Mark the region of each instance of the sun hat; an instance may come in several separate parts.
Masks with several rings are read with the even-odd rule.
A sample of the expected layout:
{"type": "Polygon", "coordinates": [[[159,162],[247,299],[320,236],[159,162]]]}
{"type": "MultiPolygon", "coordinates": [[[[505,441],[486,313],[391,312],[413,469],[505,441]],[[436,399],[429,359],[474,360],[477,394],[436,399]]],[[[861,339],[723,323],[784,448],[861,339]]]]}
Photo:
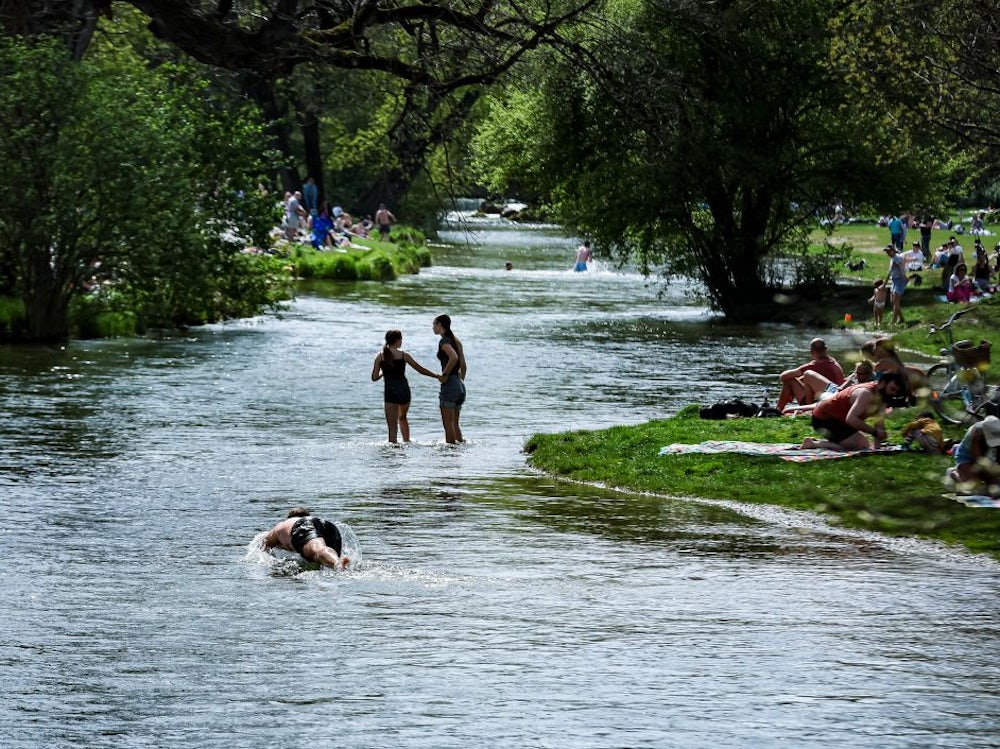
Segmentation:
{"type": "Polygon", "coordinates": [[[986,417],[982,423],[982,431],[988,446],[993,447],[1000,446],[1000,418],[991,415],[986,417]]]}

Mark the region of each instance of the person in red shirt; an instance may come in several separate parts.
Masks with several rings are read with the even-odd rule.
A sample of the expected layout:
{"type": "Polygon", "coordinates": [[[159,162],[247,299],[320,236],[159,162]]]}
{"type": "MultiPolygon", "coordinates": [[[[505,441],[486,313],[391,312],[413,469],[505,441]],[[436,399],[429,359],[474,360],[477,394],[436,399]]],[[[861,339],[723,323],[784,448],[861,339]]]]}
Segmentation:
{"type": "Polygon", "coordinates": [[[838,386],[843,383],[845,377],[841,366],[836,359],[828,354],[824,339],[814,338],[810,343],[811,360],[805,364],[782,372],[779,376],[782,388],[777,401],[776,408],[780,411],[793,401],[801,405],[807,405],[813,402],[812,391],[804,382],[803,376],[806,371],[816,371],[838,386]]]}
{"type": "Polygon", "coordinates": [[[905,393],[906,381],[903,375],[893,372],[883,374],[879,380],[851,386],[820,402],[812,412],[812,427],[824,437],[820,438],[807,437],[801,445],[801,449],[826,449],[852,451],[879,448],[886,439],[884,420],[886,402],[892,400],[905,393]],[[874,424],[869,425],[866,420],[874,417],[874,424]],[[873,435],[872,444],[865,433],[873,435]]]}

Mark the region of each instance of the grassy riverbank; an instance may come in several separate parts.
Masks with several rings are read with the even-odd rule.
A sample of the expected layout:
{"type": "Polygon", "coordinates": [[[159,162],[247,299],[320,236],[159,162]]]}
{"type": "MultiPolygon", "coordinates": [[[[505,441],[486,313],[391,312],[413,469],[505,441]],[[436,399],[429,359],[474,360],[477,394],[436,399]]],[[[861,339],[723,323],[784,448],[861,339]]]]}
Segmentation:
{"type": "MultiPolygon", "coordinates": [[[[813,434],[808,417],[709,421],[700,419],[694,406],[672,418],[635,426],[618,426],[598,431],[535,435],[526,444],[530,464],[555,476],[637,492],[762,503],[818,512],[845,527],[869,529],[892,535],[915,536],[941,540],[1000,557],[1000,510],[968,508],[944,497],[943,473],[953,463],[950,457],[908,453],[791,464],[777,457],[684,454],[658,457],[659,448],[670,443],[697,443],[708,440],[737,440],[766,443],[785,442],[796,443],[813,434]]],[[[906,350],[935,355],[944,343],[942,335],[928,335],[929,325],[941,323],[961,307],[927,298],[918,304],[908,292],[907,325],[889,330],[906,360],[906,350]]],[[[1000,343],[1000,296],[977,303],[955,326],[955,338],[988,339],[1000,343]]],[[[890,440],[899,441],[901,427],[914,418],[919,408],[897,409],[887,419],[890,440]]],[[[1000,379],[996,356],[985,377],[991,385],[1000,379]]],[[[946,436],[961,439],[964,429],[945,426],[946,436]]],[[[840,323],[864,333],[864,322],[840,323]]]]}
{"type": "MultiPolygon", "coordinates": [[[[969,508],[943,497],[942,477],[952,459],[918,453],[902,453],[800,463],[787,462],[778,457],[731,454],[682,454],[659,457],[659,448],[672,443],[696,443],[707,440],[737,440],[766,443],[796,442],[813,433],[808,418],[736,419],[714,422],[700,419],[694,406],[671,418],[634,426],[618,426],[602,430],[532,436],[525,446],[531,464],[553,476],[625,490],[677,497],[697,497],[773,505],[819,513],[833,524],[892,535],[936,539],[1000,558],[1000,510],[969,508]]],[[[914,414],[914,408],[893,412],[887,421],[891,439],[914,414]]]]}
{"type": "Polygon", "coordinates": [[[321,279],[345,281],[363,280],[385,281],[392,280],[402,275],[419,273],[420,268],[431,266],[431,254],[426,245],[424,235],[415,230],[404,227],[395,227],[390,241],[384,241],[374,238],[355,238],[350,248],[316,250],[311,245],[297,244],[288,250],[295,277],[303,279],[321,279]]]}

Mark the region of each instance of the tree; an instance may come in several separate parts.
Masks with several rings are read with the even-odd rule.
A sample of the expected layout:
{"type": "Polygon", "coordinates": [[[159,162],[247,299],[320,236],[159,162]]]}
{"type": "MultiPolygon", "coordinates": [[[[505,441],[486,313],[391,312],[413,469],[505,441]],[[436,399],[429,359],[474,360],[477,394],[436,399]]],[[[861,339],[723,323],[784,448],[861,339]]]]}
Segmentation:
{"type": "MultiPolygon", "coordinates": [[[[352,99],[332,101],[320,108],[310,96],[301,96],[300,68],[311,67],[310,79],[330,69],[379,74],[385,81],[380,87],[396,105],[384,135],[385,169],[357,194],[355,208],[372,212],[379,202],[398,203],[437,148],[448,141],[458,122],[467,116],[485,86],[516,64],[528,51],[546,43],[564,43],[564,29],[598,0],[557,0],[524,4],[500,0],[464,0],[420,2],[415,0],[351,3],[327,0],[287,0],[270,4],[205,3],[200,0],[129,0],[149,17],[152,31],[207,64],[250,73],[256,78],[253,90],[259,104],[272,115],[274,141],[287,155],[293,119],[300,126],[307,173],[318,177],[321,170],[319,127],[325,114],[351,104],[352,99]]],[[[297,187],[301,177],[294,168],[286,168],[281,175],[286,190],[297,187]]]]}
{"type": "Polygon", "coordinates": [[[530,87],[518,80],[494,103],[495,113],[475,143],[481,170],[497,185],[513,177],[534,179],[535,187],[551,195],[565,220],[591,235],[618,257],[635,259],[642,268],[701,278],[708,298],[732,320],[772,319],[782,275],[772,264],[778,256],[805,252],[808,232],[833,203],[910,206],[937,185],[931,170],[938,161],[919,158],[923,147],[905,123],[889,116],[878,100],[857,100],[829,29],[848,5],[832,0],[722,0],[705,4],[675,0],[648,0],[631,13],[620,13],[581,44],[589,54],[566,63],[546,53],[536,66],[542,84],[530,87]],[[514,131],[509,123],[525,123],[514,131]]]}
{"type": "Polygon", "coordinates": [[[57,341],[68,337],[68,306],[72,296],[110,288],[150,322],[189,323],[224,316],[230,305],[256,305],[267,300],[261,285],[250,283],[256,296],[238,301],[232,293],[247,293],[247,281],[256,273],[238,253],[249,241],[263,242],[274,210],[257,191],[266,151],[253,111],[237,111],[213,99],[210,84],[191,68],[165,65],[149,70],[126,49],[108,47],[78,63],[57,39],[0,37],[0,120],[5,123],[5,137],[0,140],[0,163],[10,188],[0,192],[0,264],[11,288],[0,290],[23,298],[30,340],[57,341]]]}

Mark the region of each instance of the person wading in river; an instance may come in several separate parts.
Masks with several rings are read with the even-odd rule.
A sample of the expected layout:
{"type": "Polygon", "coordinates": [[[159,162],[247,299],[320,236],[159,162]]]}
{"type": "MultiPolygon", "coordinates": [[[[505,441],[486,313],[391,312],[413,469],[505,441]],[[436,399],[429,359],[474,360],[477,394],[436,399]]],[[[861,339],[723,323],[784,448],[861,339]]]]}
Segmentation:
{"type": "Polygon", "coordinates": [[[335,524],[312,516],[308,508],[296,507],[289,511],[287,519],[274,526],[263,539],[263,549],[268,550],[276,547],[299,553],[304,559],[338,570],[346,569],[350,561],[347,556],[342,556],[342,540],[341,535],[335,524]]]}
{"type": "Polygon", "coordinates": [[[467,370],[463,346],[451,329],[451,318],[447,315],[441,315],[434,319],[433,326],[434,333],[440,336],[437,355],[442,367],[442,372],[439,378],[441,385],[439,396],[439,404],[447,443],[455,443],[464,441],[459,422],[461,408],[466,398],[466,388],[464,382],[467,370]]]}

